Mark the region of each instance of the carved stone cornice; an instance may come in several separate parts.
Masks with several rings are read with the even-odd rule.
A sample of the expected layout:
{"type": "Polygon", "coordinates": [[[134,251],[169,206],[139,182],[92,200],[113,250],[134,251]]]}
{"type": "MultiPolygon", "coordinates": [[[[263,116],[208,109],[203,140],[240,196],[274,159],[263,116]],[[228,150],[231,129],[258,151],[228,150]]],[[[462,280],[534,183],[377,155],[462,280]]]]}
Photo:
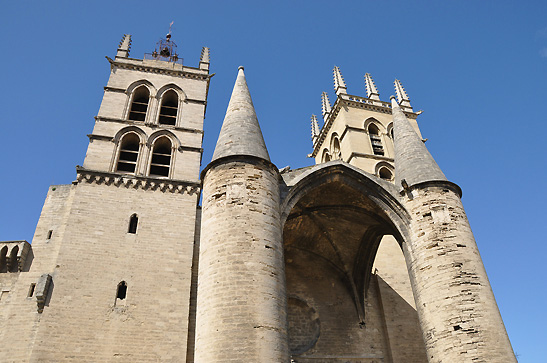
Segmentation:
{"type": "Polygon", "coordinates": [[[85,183],[102,185],[103,184],[119,187],[148,190],[183,194],[194,195],[199,195],[200,191],[200,182],[195,182],[161,178],[156,178],[148,176],[140,176],[98,171],[86,169],[77,165],[76,169],[77,173],[77,178],[74,183],[85,183]]]}
{"type": "Polygon", "coordinates": [[[141,60],[137,59],[124,59],[124,61],[114,60],[109,57],[106,57],[112,67],[136,70],[143,72],[162,74],[192,79],[196,79],[209,81],[212,76],[200,69],[176,64],[171,64],[174,68],[160,67],[155,67],[145,63],[141,60]]]}

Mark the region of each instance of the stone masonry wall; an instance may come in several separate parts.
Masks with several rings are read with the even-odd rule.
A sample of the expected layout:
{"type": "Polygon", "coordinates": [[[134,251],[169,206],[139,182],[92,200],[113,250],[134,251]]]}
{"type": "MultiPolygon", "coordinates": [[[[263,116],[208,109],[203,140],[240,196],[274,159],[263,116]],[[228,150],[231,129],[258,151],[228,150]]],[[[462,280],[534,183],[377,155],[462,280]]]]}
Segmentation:
{"type": "Polygon", "coordinates": [[[41,315],[30,361],[97,362],[126,361],[148,361],[179,362],[185,360],[196,208],[198,194],[177,193],[128,188],[120,186],[82,182],[76,185],[60,246],[55,266],[48,272],[54,277],[50,299],[41,315]],[[129,218],[135,212],[138,216],[137,234],[128,233],[129,218]],[[123,280],[127,285],[126,299],[116,299],[117,286],[123,280]]]}
{"type": "Polygon", "coordinates": [[[285,278],[283,270],[284,261],[279,211],[278,173],[272,167],[259,161],[255,164],[250,162],[229,161],[209,169],[204,179],[203,210],[200,248],[198,288],[196,343],[195,362],[203,363],[224,362],[288,362],[285,278]]]}
{"type": "Polygon", "coordinates": [[[49,274],[53,272],[62,238],[74,191],[74,185],[56,185],[50,187],[38,222],[32,243],[23,272],[1,273],[0,278],[0,333],[0,362],[25,362],[29,359],[43,315],[37,312],[36,290],[30,297],[30,285],[37,284],[41,274],[49,274]],[[50,230],[51,236],[47,237],[50,230]]]}
{"type": "Polygon", "coordinates": [[[409,267],[427,353],[430,362],[495,362],[504,363],[516,361],[489,283],[482,261],[459,196],[451,190],[438,186],[430,186],[411,190],[411,198],[406,197],[406,205],[412,216],[411,229],[412,237],[408,244],[409,267]]]}

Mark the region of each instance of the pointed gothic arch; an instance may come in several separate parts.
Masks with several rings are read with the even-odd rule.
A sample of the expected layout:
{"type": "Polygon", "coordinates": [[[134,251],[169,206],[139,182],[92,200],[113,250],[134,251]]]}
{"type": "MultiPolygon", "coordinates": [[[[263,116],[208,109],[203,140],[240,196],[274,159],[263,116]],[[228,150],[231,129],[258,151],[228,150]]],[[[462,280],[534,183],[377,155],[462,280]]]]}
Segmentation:
{"type": "MultiPolygon", "coordinates": [[[[314,306],[321,318],[321,336],[327,339],[335,339],[340,321],[346,321],[341,325],[349,327],[342,333],[354,337],[359,337],[359,324],[363,324],[368,310],[379,309],[380,300],[376,286],[378,279],[373,270],[379,247],[386,237],[395,238],[401,255],[406,247],[404,241],[409,238],[409,215],[397,197],[397,188],[343,161],[330,161],[310,168],[290,181],[289,189],[282,203],[283,240],[285,249],[287,292],[311,304],[321,301],[324,306],[314,306]]],[[[403,257],[401,267],[406,273],[406,264],[403,257]]],[[[421,340],[419,334],[416,339],[421,340]]]]}

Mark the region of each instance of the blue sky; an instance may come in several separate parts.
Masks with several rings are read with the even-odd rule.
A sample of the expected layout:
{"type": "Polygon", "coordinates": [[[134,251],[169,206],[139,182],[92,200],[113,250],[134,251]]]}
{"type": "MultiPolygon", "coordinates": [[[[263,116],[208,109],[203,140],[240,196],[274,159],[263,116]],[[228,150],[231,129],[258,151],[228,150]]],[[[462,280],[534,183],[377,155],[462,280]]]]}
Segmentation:
{"type": "Polygon", "coordinates": [[[0,203],[0,240],[31,239],[49,184],[67,184],[76,178],[74,166],[82,164],[93,124],[109,74],[109,65],[104,56],[114,57],[119,40],[125,32],[133,35],[132,57],[142,58],[168,30],[169,22],[174,21],[173,36],[186,65],[197,66],[202,45],[210,47],[212,78],[205,124],[203,168],[210,160],[239,64],[243,66],[272,161],[280,168],[289,165],[293,168],[312,165],[306,156],[311,150],[309,119],[312,113],[320,114],[320,93],[326,90],[333,101],[332,66],[340,66],[351,94],[365,96],[363,75],[371,72],[383,100],[390,100],[394,78],[401,79],[416,110],[424,110],[418,121],[428,147],[447,177],[462,187],[464,203],[514,349],[522,363],[544,361],[547,288],[544,257],[547,253],[546,237],[542,227],[545,220],[547,163],[545,150],[547,82],[547,1],[466,1],[273,1],[198,1],[159,2],[143,1],[45,2],[11,1],[0,5],[0,38],[4,53],[0,59],[0,118],[4,129],[0,151],[0,203]]]}

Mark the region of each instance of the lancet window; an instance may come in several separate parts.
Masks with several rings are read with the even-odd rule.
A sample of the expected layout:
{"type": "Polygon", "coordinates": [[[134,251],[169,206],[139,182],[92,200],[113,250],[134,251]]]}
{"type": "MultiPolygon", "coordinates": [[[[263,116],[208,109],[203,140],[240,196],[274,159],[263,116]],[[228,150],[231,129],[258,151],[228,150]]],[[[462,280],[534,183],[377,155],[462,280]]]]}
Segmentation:
{"type": "Polygon", "coordinates": [[[158,121],[159,124],[170,125],[176,125],[176,122],[178,110],[178,96],[176,92],[171,89],[164,94],[162,98],[158,121]]]}
{"type": "Polygon", "coordinates": [[[150,166],[150,170],[149,175],[152,176],[168,177],[170,169],[171,163],[172,148],[172,144],[169,138],[164,136],[156,140],[153,145],[151,161],[150,166]]]}
{"type": "Polygon", "coordinates": [[[331,146],[332,152],[332,159],[337,160],[341,160],[341,151],[339,138],[337,136],[333,136],[332,143],[332,148],[331,146]]]}
{"type": "Polygon", "coordinates": [[[135,173],[137,164],[140,147],[140,140],[138,136],[134,133],[128,133],[121,139],[118,160],[116,168],[116,171],[124,172],[129,173],[135,173]]]}
{"type": "Polygon", "coordinates": [[[129,120],[140,121],[145,121],[148,108],[149,101],[150,95],[148,88],[145,86],[140,86],[134,91],[129,116],[129,120]]]}

